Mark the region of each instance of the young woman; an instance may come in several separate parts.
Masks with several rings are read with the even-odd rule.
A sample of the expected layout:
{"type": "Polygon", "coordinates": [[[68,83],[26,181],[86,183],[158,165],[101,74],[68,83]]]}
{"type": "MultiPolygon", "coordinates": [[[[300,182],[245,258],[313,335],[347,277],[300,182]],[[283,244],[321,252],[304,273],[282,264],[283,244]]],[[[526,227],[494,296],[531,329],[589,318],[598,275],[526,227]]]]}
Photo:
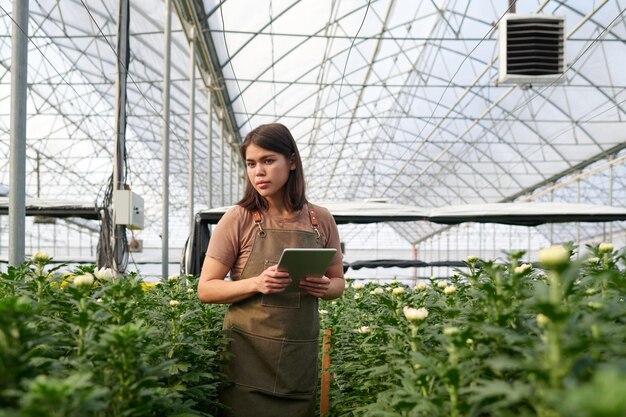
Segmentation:
{"type": "Polygon", "coordinates": [[[226,416],[313,416],[315,409],[319,325],[318,298],[333,299],[343,295],[344,284],[339,235],[333,218],[327,209],[306,202],[302,162],[293,137],[285,126],[275,123],[259,126],[247,135],[241,147],[241,153],[246,162],[248,180],[243,198],[232,208],[228,210],[213,231],[200,277],[198,296],[203,303],[230,303],[223,325],[229,339],[227,375],[229,383],[222,392],[221,400],[228,408],[226,416]],[[283,250],[288,247],[323,247],[336,248],[337,252],[324,276],[310,276],[299,282],[299,291],[286,290],[292,281],[287,272],[277,271],[276,264],[283,250]],[[229,270],[231,280],[224,280],[229,270]]]}

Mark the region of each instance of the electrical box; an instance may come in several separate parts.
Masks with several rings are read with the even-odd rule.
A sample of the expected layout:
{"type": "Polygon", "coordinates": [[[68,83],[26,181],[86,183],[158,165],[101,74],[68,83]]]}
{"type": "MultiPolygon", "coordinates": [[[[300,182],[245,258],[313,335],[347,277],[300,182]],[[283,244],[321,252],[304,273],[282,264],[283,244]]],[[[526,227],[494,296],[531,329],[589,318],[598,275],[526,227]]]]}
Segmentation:
{"type": "Polygon", "coordinates": [[[114,216],[116,225],[125,225],[131,229],[143,229],[144,225],[144,206],[143,199],[138,195],[129,190],[114,190],[114,194],[113,198],[114,202],[114,216]]]}

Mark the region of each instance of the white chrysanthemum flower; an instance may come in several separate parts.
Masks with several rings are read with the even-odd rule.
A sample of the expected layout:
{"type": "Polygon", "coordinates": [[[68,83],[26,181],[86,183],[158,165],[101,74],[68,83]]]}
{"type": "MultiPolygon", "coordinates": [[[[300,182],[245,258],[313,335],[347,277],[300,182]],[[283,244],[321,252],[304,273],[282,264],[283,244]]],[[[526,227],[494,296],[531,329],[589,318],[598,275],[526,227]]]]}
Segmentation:
{"type": "Polygon", "coordinates": [[[553,245],[553,246],[546,248],[540,250],[539,255],[539,261],[547,267],[557,267],[562,266],[568,263],[570,258],[570,253],[564,246],[560,245],[553,245]]]}
{"type": "Polygon", "coordinates": [[[466,343],[468,346],[472,346],[474,343],[473,339],[469,338],[467,340],[466,338],[466,343]]]}
{"type": "Polygon", "coordinates": [[[550,320],[548,317],[541,313],[539,313],[538,315],[537,313],[536,320],[537,322],[540,327],[546,327],[550,320]]]}
{"type": "Polygon", "coordinates": [[[380,295],[384,293],[384,290],[382,288],[378,287],[373,290],[373,294],[378,295],[380,295]]]}
{"type": "Polygon", "coordinates": [[[451,295],[455,293],[457,289],[456,286],[452,285],[448,286],[443,289],[443,293],[446,295],[451,295]]]}
{"type": "Polygon", "coordinates": [[[363,334],[371,333],[371,328],[368,326],[363,326],[357,329],[356,328],[356,332],[363,334]]]}
{"type": "Polygon", "coordinates": [[[522,274],[531,269],[532,267],[532,265],[528,264],[523,264],[519,266],[517,266],[514,270],[514,272],[517,274],[522,274]]]}
{"type": "Polygon", "coordinates": [[[443,329],[443,334],[447,336],[452,336],[458,334],[460,331],[458,327],[447,327],[443,329]]]}
{"type": "Polygon", "coordinates": [[[612,253],[614,249],[614,245],[612,243],[608,243],[604,242],[605,243],[600,243],[600,245],[598,247],[599,252],[602,253],[612,253]]]}
{"type": "Polygon", "coordinates": [[[423,291],[427,289],[428,288],[428,284],[424,283],[426,282],[420,281],[415,287],[415,289],[419,291],[423,291]]]}
{"type": "Polygon", "coordinates": [[[447,287],[448,286],[448,282],[444,280],[443,281],[439,281],[437,284],[438,288],[443,289],[447,287]]]}
{"type": "Polygon", "coordinates": [[[324,309],[320,309],[319,312],[320,315],[327,315],[328,313],[328,311],[324,309]]]}
{"type": "Polygon", "coordinates": [[[597,257],[591,257],[587,259],[587,262],[590,264],[598,264],[600,261],[601,260],[597,257]]]}
{"type": "Polygon", "coordinates": [[[420,321],[425,319],[428,315],[428,311],[427,309],[422,307],[418,309],[409,307],[408,306],[404,306],[403,308],[403,312],[408,321],[420,321]]]}
{"type": "Polygon", "coordinates": [[[73,283],[76,286],[90,286],[92,285],[94,281],[94,276],[89,273],[85,273],[74,278],[73,283]]]}
{"type": "Polygon", "coordinates": [[[177,300],[170,300],[169,303],[170,306],[174,307],[179,305],[181,303],[177,300]]]}
{"type": "Polygon", "coordinates": [[[195,293],[195,290],[193,288],[189,288],[185,291],[190,294],[192,293],[195,293]]]}
{"type": "Polygon", "coordinates": [[[96,298],[96,303],[100,304],[103,303],[103,299],[102,298],[98,298],[97,300],[96,298]]]}
{"type": "Polygon", "coordinates": [[[175,282],[179,280],[180,280],[180,276],[176,275],[169,275],[167,279],[169,283],[170,282],[175,282]]]}
{"type": "Polygon", "coordinates": [[[469,255],[471,256],[467,256],[467,262],[471,263],[475,263],[478,259],[478,257],[473,255],[469,255]]]}
{"type": "Polygon", "coordinates": [[[355,282],[351,284],[351,287],[356,290],[360,290],[364,288],[366,286],[361,282],[355,282]]]}
{"type": "Polygon", "coordinates": [[[103,267],[94,272],[95,277],[100,280],[103,281],[108,281],[112,280],[115,276],[115,274],[111,268],[107,268],[103,267]]]}
{"type": "Polygon", "coordinates": [[[50,257],[48,253],[43,251],[36,251],[32,256],[32,260],[36,262],[46,262],[50,260],[50,257]]]}
{"type": "Polygon", "coordinates": [[[393,289],[392,292],[393,295],[399,295],[404,293],[405,291],[404,287],[397,287],[393,289]]]}

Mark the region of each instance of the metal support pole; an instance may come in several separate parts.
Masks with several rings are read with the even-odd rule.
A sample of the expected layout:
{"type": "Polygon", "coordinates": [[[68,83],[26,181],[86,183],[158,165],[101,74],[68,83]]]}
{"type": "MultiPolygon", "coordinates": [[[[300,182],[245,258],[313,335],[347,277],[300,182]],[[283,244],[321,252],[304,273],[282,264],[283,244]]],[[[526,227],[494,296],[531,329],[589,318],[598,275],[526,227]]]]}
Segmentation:
{"type": "MultiPolygon", "coordinates": [[[[119,0],[118,27],[117,37],[116,86],[115,119],[115,130],[116,128],[113,179],[113,203],[114,211],[116,206],[115,190],[124,189],[126,178],[126,160],[125,141],[126,119],[127,85],[127,71],[129,60],[129,15],[130,9],[128,0],[119,0]]],[[[115,271],[122,273],[125,268],[125,258],[127,249],[124,244],[126,230],[124,225],[114,225],[113,242],[113,254],[112,265],[115,271]]]]}
{"type": "MultiPolygon", "coordinates": [[[[224,144],[225,140],[224,127],[224,123],[220,117],[220,137],[221,135],[220,142],[220,200],[221,206],[225,206],[225,195],[224,188],[225,183],[224,180],[224,144]]],[[[225,113],[221,115],[225,117],[225,113]]]]}
{"type": "MultiPolygon", "coordinates": [[[[554,230],[554,225],[555,224],[551,223],[549,225],[549,236],[550,244],[553,245],[554,243],[554,238],[553,234],[554,230]]],[[[551,191],[551,196],[550,201],[553,202],[554,200],[554,187],[551,191]]]]}
{"type": "Polygon", "coordinates": [[[26,141],[27,89],[27,79],[28,69],[27,65],[28,19],[28,0],[13,1],[12,55],[11,62],[11,105],[10,128],[10,170],[9,193],[9,265],[16,266],[24,262],[25,256],[25,175],[26,141]]]}
{"type": "Polygon", "coordinates": [[[481,259],[483,259],[484,258],[483,253],[483,224],[481,223],[478,224],[479,232],[479,253],[478,257],[481,259]]]}
{"type": "Polygon", "coordinates": [[[531,262],[530,257],[530,226],[528,226],[528,263],[530,263],[531,262]]]}
{"type": "MultiPolygon", "coordinates": [[[[613,193],[614,177],[613,172],[614,174],[614,168],[612,163],[611,163],[609,169],[609,206],[613,206],[613,193]]],[[[613,232],[613,222],[609,222],[609,242],[613,242],[614,237],[613,232]]],[[[611,162],[612,162],[614,158],[613,154],[610,159],[611,162]]]]}
{"type": "Polygon", "coordinates": [[[191,233],[194,226],[194,173],[195,151],[194,133],[195,127],[195,65],[196,39],[195,28],[191,28],[190,34],[191,38],[189,44],[190,51],[189,96],[189,165],[188,186],[189,198],[188,196],[189,220],[189,233],[191,233]]]}
{"type": "Polygon", "coordinates": [[[231,142],[231,146],[229,146],[229,196],[230,204],[234,204],[235,200],[234,199],[233,191],[234,189],[233,187],[235,178],[234,175],[234,148],[231,142]]]}
{"type": "MultiPolygon", "coordinates": [[[[577,235],[576,240],[577,238],[577,244],[579,248],[577,252],[577,257],[579,256],[580,252],[581,235],[580,222],[577,222],[576,225],[577,235]]],[[[576,183],[577,187],[577,203],[580,204],[580,178],[579,178],[576,183]]]]}
{"type": "Polygon", "coordinates": [[[213,121],[213,106],[212,93],[210,87],[207,91],[208,105],[208,169],[208,179],[207,177],[208,185],[208,207],[211,208],[213,207],[213,195],[212,191],[213,177],[213,121]]]}
{"type": "Polygon", "coordinates": [[[170,106],[171,66],[171,0],[165,0],[165,6],[164,51],[164,69],[163,92],[163,119],[162,142],[163,149],[162,154],[162,169],[163,173],[162,194],[162,231],[161,235],[162,247],[162,279],[166,280],[169,275],[169,149],[170,140],[169,133],[170,106]]]}

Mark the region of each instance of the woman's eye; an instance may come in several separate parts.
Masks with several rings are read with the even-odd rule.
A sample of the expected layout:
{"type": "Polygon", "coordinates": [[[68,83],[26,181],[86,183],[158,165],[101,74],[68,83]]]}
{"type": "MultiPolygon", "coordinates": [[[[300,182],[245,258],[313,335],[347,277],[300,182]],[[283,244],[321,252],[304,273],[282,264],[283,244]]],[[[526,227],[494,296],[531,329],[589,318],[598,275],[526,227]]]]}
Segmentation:
{"type": "Polygon", "coordinates": [[[253,168],[254,167],[254,163],[247,163],[247,167],[249,168],[253,168]]]}
{"type": "Polygon", "coordinates": [[[266,164],[270,164],[274,162],[274,160],[272,159],[266,159],[265,162],[266,164]]]}

